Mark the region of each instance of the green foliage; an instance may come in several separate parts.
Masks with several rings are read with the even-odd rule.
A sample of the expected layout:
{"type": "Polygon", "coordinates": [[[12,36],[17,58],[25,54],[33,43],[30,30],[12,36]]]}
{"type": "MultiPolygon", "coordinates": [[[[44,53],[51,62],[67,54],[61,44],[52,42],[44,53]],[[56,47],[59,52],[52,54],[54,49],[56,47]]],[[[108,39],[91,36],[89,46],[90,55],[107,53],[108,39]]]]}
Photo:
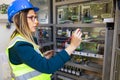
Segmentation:
{"type": "Polygon", "coordinates": [[[7,12],[8,5],[7,4],[4,4],[0,5],[0,13],[2,14],[6,14],[7,12]]]}

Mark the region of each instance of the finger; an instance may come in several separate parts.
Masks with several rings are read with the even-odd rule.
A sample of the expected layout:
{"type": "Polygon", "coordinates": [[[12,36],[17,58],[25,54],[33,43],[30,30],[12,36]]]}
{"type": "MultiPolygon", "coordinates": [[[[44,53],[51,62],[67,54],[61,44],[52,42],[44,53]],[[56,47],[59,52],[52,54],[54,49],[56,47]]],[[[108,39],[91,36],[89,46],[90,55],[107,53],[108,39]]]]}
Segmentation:
{"type": "Polygon", "coordinates": [[[83,39],[81,38],[82,34],[81,32],[79,36],[78,35],[79,39],[83,39]]]}
{"type": "Polygon", "coordinates": [[[80,37],[79,36],[81,37],[82,35],[81,31],[78,31],[76,34],[76,36],[80,37]]]}
{"type": "Polygon", "coordinates": [[[78,36],[81,37],[82,35],[82,33],[80,32],[78,32],[78,36]]]}
{"type": "Polygon", "coordinates": [[[80,33],[80,37],[82,37],[82,33],[80,33]]]}
{"type": "Polygon", "coordinates": [[[80,32],[80,29],[79,28],[75,30],[75,34],[78,34],[76,33],[80,32]]]}

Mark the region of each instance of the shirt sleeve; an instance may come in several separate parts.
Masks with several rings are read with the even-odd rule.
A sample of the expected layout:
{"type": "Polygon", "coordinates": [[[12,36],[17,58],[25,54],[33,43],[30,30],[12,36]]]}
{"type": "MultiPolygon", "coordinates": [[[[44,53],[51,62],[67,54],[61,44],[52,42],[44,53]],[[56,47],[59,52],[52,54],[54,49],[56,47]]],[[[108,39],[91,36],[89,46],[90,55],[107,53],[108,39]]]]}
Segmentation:
{"type": "Polygon", "coordinates": [[[39,52],[38,54],[34,49],[32,45],[32,44],[25,42],[19,41],[21,42],[17,42],[13,47],[9,49],[9,54],[10,58],[9,56],[11,62],[14,64],[14,62],[19,61],[21,61],[17,63],[24,63],[29,66],[41,72],[46,73],[53,73],[63,66],[70,58],[70,57],[66,51],[64,50],[63,50],[60,52],[56,54],[56,55],[49,59],[45,59],[47,58],[41,56],[39,52]],[[17,60],[18,59],[20,60],[17,60]]]}

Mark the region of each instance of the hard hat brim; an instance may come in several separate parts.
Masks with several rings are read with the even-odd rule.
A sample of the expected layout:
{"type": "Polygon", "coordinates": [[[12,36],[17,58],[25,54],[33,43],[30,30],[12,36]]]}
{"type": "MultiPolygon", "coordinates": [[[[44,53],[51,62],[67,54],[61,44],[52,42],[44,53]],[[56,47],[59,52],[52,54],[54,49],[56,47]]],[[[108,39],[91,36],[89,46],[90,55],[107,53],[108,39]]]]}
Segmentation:
{"type": "Polygon", "coordinates": [[[33,7],[33,8],[35,12],[39,11],[39,8],[37,7],[33,7]]]}

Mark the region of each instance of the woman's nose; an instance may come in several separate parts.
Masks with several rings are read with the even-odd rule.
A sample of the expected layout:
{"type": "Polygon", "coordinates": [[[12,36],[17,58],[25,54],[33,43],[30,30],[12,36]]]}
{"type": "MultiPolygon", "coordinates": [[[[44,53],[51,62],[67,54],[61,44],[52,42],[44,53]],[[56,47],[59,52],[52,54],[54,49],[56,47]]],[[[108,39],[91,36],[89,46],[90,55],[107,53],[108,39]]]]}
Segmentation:
{"type": "Polygon", "coordinates": [[[39,24],[39,22],[36,18],[35,23],[37,27],[39,24]]]}

